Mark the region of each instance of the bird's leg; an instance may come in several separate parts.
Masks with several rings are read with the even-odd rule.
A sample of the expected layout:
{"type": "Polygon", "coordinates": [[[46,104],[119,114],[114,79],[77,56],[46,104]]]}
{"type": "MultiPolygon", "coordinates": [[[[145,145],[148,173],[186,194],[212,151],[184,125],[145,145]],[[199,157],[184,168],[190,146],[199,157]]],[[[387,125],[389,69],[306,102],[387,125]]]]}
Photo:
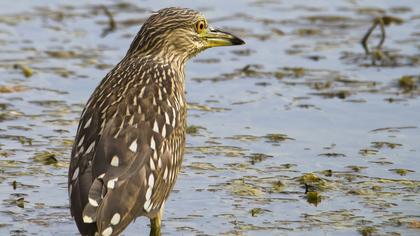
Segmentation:
{"type": "Polygon", "coordinates": [[[151,228],[150,232],[150,236],[161,236],[161,221],[163,210],[163,206],[155,218],[151,219],[150,220],[151,228]]]}

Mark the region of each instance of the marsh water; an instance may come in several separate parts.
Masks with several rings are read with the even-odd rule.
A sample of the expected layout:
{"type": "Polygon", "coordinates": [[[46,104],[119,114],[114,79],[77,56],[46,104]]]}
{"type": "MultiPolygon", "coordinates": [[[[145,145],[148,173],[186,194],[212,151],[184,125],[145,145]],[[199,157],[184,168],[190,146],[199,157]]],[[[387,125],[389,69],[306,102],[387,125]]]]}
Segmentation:
{"type": "MultiPolygon", "coordinates": [[[[68,210],[67,173],[71,146],[82,107],[103,76],[121,59],[139,28],[152,11],[168,6],[183,6],[200,10],[205,14],[210,24],[234,33],[243,38],[247,44],[240,47],[210,49],[191,60],[186,67],[186,83],[189,106],[187,148],[182,171],[166,206],[163,224],[163,235],[420,235],[420,1],[409,0],[292,1],[253,0],[245,1],[81,1],[22,1],[0,1],[0,235],[77,235],[77,230],[68,210]],[[389,17],[385,27],[386,37],[381,51],[374,49],[380,39],[379,28],[374,31],[368,42],[371,53],[366,54],[359,41],[377,18],[385,15],[389,17]],[[105,14],[104,4],[110,14],[105,14]]],[[[140,218],[126,229],[123,235],[148,235],[148,220],[140,218]]]]}

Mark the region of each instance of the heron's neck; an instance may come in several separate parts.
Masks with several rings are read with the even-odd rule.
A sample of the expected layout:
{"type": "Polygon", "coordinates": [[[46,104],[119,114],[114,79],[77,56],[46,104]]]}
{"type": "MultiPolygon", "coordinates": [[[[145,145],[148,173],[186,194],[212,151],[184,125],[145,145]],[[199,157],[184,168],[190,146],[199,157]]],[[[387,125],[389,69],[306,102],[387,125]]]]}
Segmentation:
{"type": "Polygon", "coordinates": [[[184,58],[175,56],[171,56],[167,54],[165,55],[159,54],[161,55],[155,55],[149,56],[159,63],[165,64],[170,66],[177,75],[178,76],[176,76],[180,83],[184,86],[185,76],[185,65],[187,61],[187,58],[184,58]]]}

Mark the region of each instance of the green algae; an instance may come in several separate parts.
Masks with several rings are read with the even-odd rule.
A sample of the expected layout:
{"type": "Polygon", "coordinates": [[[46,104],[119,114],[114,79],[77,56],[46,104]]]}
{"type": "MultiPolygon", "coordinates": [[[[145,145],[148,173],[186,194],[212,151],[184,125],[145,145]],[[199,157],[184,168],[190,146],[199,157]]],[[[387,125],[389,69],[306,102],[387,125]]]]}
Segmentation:
{"type": "Polygon", "coordinates": [[[404,176],[415,171],[406,169],[399,168],[395,168],[397,169],[390,169],[390,171],[394,172],[399,175],[404,176]]]}
{"type": "Polygon", "coordinates": [[[314,191],[310,191],[306,193],[306,198],[307,202],[316,206],[320,203],[322,198],[321,196],[318,192],[314,191]]]}
{"type": "Polygon", "coordinates": [[[241,197],[240,196],[246,197],[244,196],[261,196],[263,193],[261,189],[260,189],[256,186],[252,184],[248,183],[243,179],[236,179],[238,180],[233,180],[232,182],[228,184],[228,187],[231,191],[233,195],[241,197]]]}
{"type": "Polygon", "coordinates": [[[358,229],[358,232],[363,236],[370,236],[374,234],[374,233],[378,231],[377,230],[376,228],[371,226],[366,226],[368,227],[365,227],[358,229]]]}
{"type": "Polygon", "coordinates": [[[201,126],[191,125],[186,128],[186,133],[191,135],[195,135],[199,134],[200,129],[201,130],[205,130],[205,128],[201,126]]]}
{"type": "Polygon", "coordinates": [[[285,134],[268,134],[263,137],[268,141],[266,142],[278,144],[279,143],[283,142],[287,140],[294,140],[294,139],[289,137],[285,134]]]}
{"type": "Polygon", "coordinates": [[[399,87],[405,91],[405,92],[409,92],[414,90],[417,89],[418,85],[418,82],[416,81],[420,81],[416,78],[412,76],[402,76],[398,81],[398,83],[399,87]]]}
{"type": "Polygon", "coordinates": [[[286,186],[285,185],[282,181],[279,180],[272,183],[273,192],[279,193],[284,191],[282,190],[284,190],[286,186]]]}
{"type": "Polygon", "coordinates": [[[34,161],[39,162],[46,165],[53,165],[58,163],[58,161],[56,157],[57,154],[49,152],[40,152],[42,153],[38,153],[33,157],[34,161]]]}

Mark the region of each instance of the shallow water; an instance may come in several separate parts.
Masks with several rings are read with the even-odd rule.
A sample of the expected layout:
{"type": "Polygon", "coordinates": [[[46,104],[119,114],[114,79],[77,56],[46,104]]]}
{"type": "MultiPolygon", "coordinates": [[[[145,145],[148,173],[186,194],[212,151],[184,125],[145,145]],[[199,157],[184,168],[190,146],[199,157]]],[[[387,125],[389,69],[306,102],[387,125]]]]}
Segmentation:
{"type": "MultiPolygon", "coordinates": [[[[418,235],[420,231],[420,164],[419,160],[420,129],[420,3],[416,1],[254,1],[173,1],[171,5],[190,7],[201,10],[212,25],[234,32],[248,43],[242,47],[220,48],[208,50],[192,60],[186,68],[190,126],[183,171],[166,206],[163,226],[164,235],[363,235],[418,235]],[[372,56],[366,55],[359,42],[375,17],[382,14],[401,18],[405,22],[385,27],[387,36],[383,49],[387,57],[372,65],[372,56]],[[404,76],[411,76],[409,86],[399,80],[404,76]],[[305,184],[310,193],[305,194],[305,184]]],[[[71,147],[81,109],[100,79],[121,59],[133,37],[150,12],[169,5],[152,1],[77,1],[27,1],[0,3],[0,235],[77,235],[77,230],[68,210],[67,169],[71,147]],[[108,20],[100,4],[105,4],[112,13],[117,24],[116,30],[101,38],[102,33],[108,26],[108,20]],[[27,65],[26,70],[14,65],[27,65]]],[[[147,219],[139,219],[128,227],[124,235],[148,235],[147,219]]],[[[379,40],[378,28],[368,45],[375,46],[379,40]]]]}

